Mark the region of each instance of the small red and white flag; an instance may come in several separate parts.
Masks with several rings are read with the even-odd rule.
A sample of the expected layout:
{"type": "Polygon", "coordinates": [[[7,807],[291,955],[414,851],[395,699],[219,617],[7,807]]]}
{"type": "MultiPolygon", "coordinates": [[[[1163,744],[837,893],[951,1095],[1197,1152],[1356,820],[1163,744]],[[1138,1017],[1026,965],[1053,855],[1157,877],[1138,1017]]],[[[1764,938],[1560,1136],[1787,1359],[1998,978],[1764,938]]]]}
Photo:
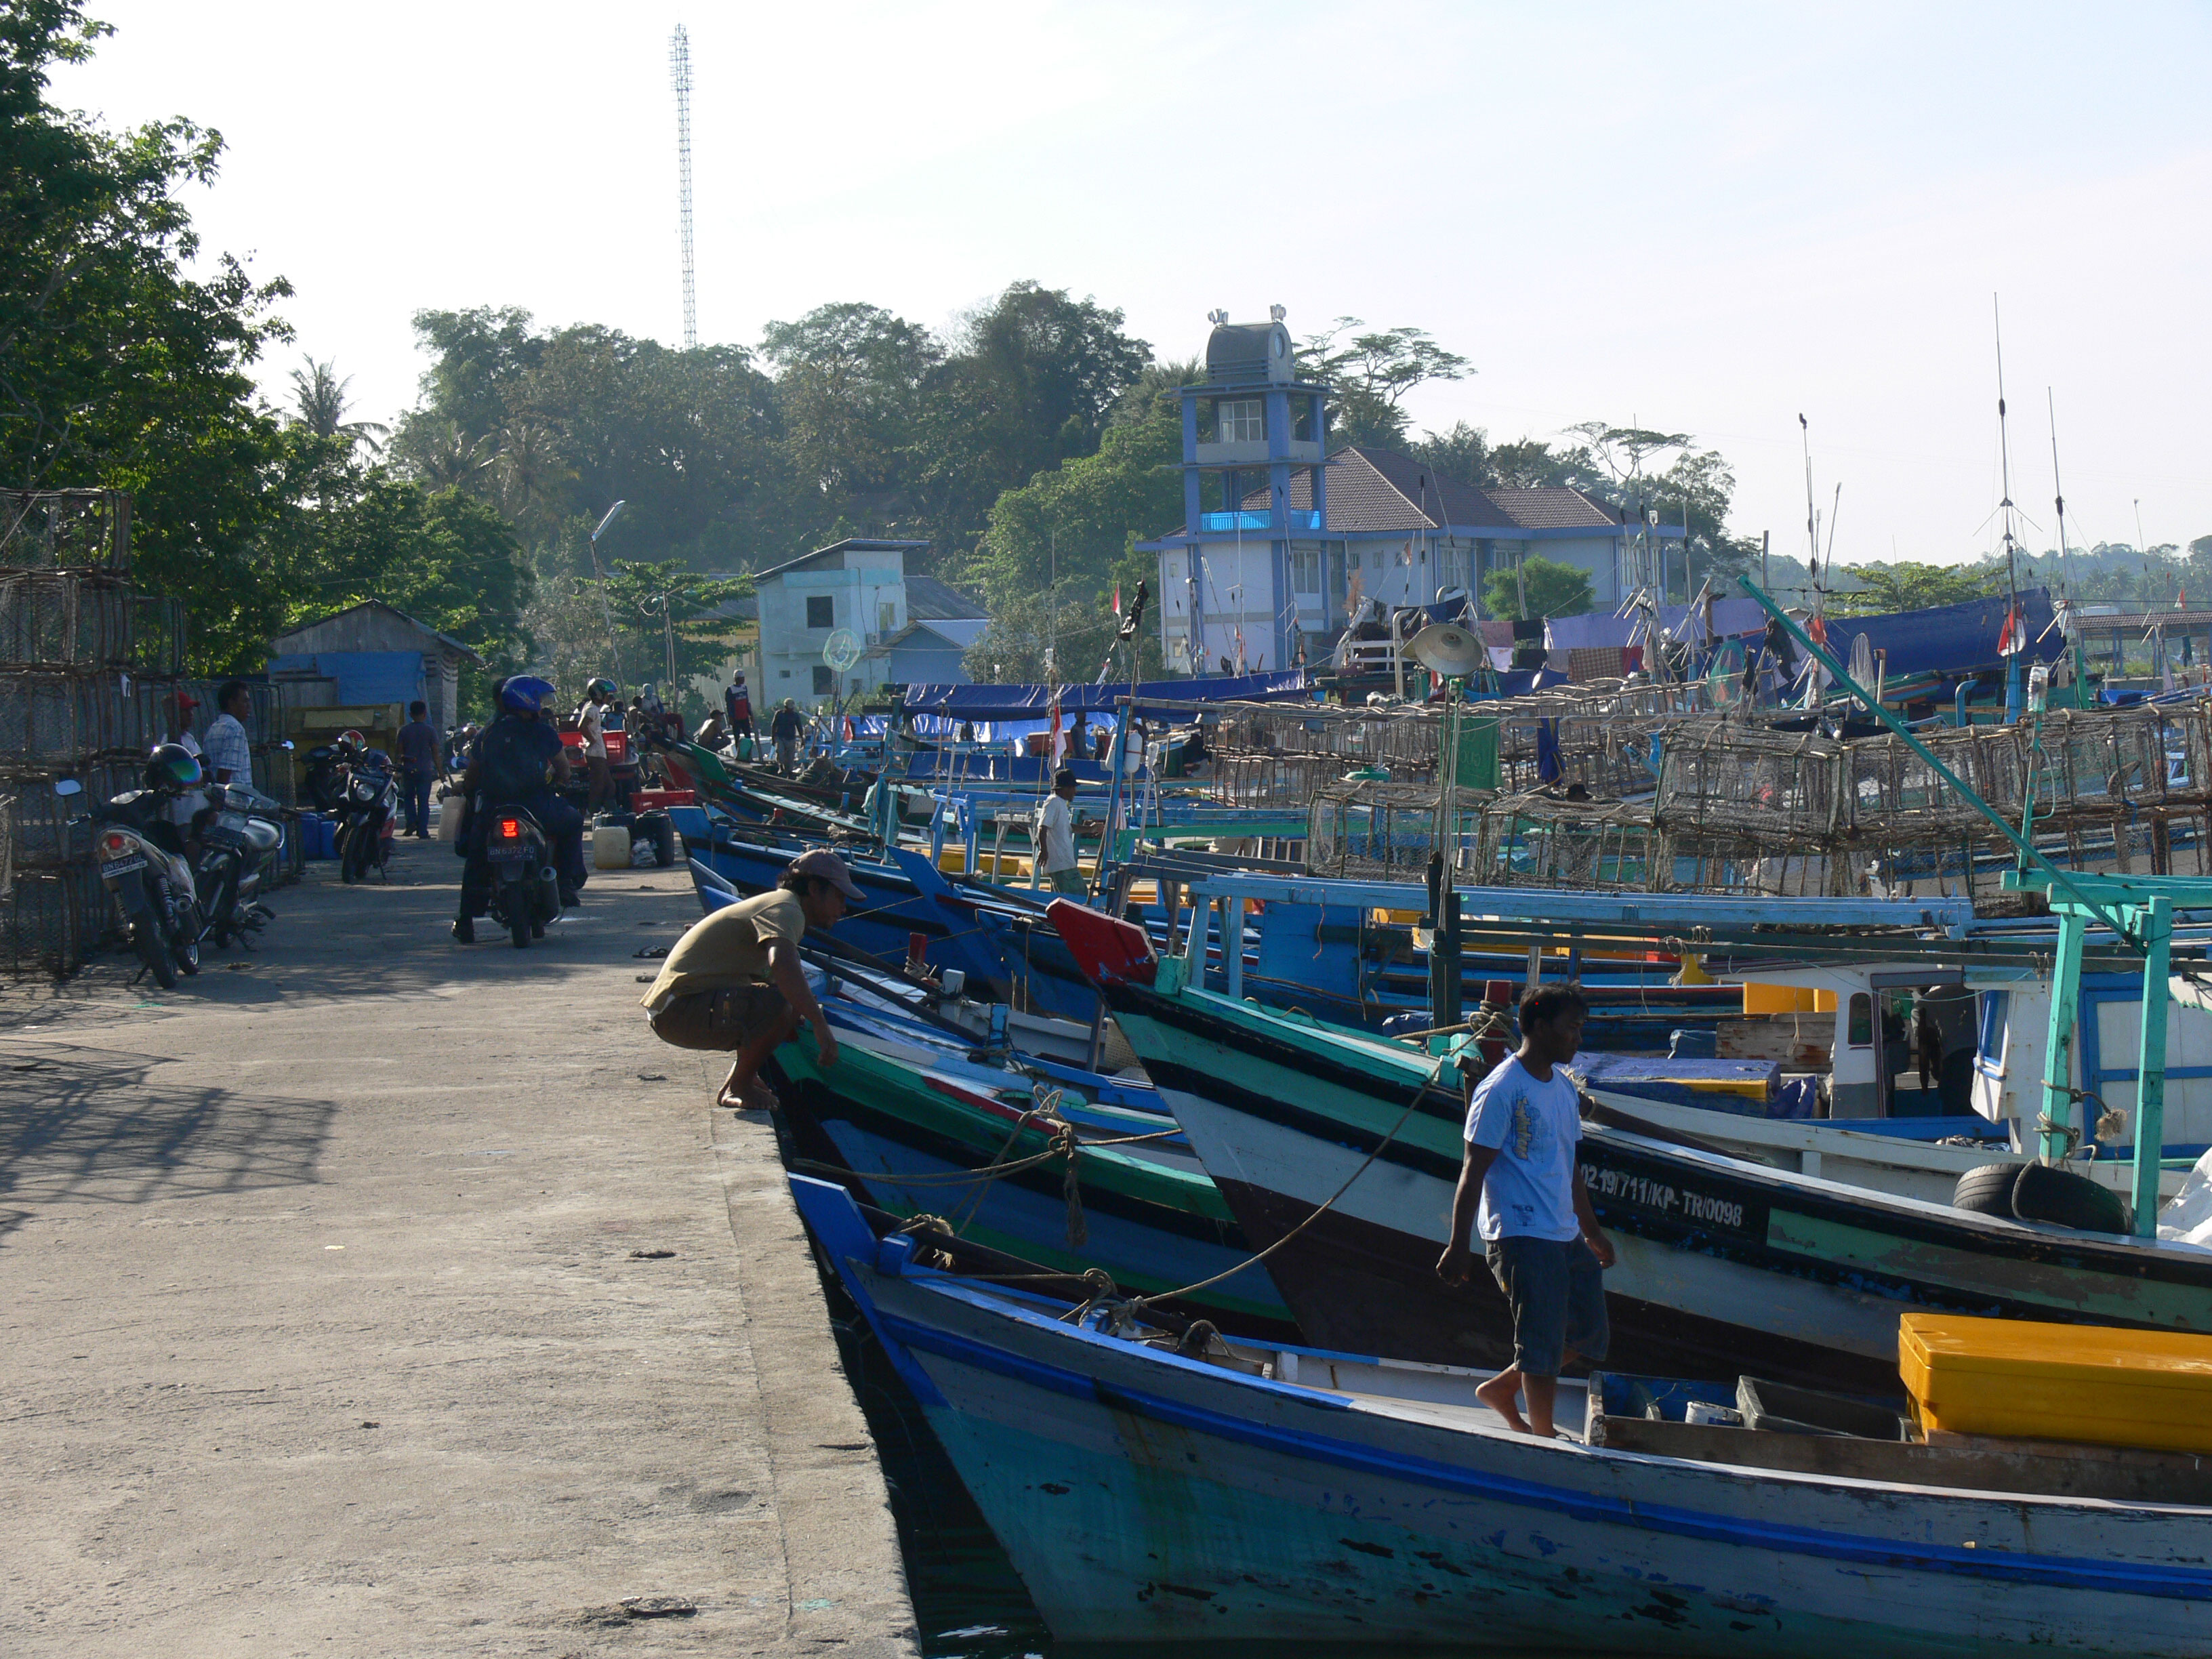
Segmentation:
{"type": "Polygon", "coordinates": [[[1062,759],[1066,746],[1067,738],[1063,729],[1062,716],[1058,691],[1055,688],[1049,710],[1049,723],[1048,751],[1053,763],[1057,766],[1062,759]]]}
{"type": "Polygon", "coordinates": [[[1118,617],[1122,615],[1122,607],[1121,589],[1118,581],[1114,589],[1112,612],[1118,617]]]}
{"type": "Polygon", "coordinates": [[[2024,650],[2027,643],[2024,619],[2017,608],[2009,608],[1996,645],[1999,656],[2009,657],[2024,650]]]}

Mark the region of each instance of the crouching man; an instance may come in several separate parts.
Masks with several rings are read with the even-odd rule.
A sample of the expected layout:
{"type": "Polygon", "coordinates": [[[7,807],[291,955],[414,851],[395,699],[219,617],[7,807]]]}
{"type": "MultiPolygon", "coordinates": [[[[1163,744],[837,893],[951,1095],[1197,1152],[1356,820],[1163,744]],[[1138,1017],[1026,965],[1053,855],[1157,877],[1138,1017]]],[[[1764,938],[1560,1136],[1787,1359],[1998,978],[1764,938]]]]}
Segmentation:
{"type": "Polygon", "coordinates": [[[793,1036],[803,1018],[812,1029],[823,1067],[837,1063],[837,1043],[803,973],[797,946],[806,929],[832,927],[862,896],[843,860],[830,849],[817,848],[792,862],[774,890],[716,910],[691,927],[670,952],[656,981],[642,1000],[655,1035],[677,1047],[735,1052],[734,1062],[717,1096],[717,1105],[768,1109],[779,1103],[757,1074],[775,1048],[793,1036]]]}
{"type": "Polygon", "coordinates": [[[1589,1005],[1572,985],[1528,988],[1517,1006],[1521,1047],[1472,1090],[1464,1135],[1466,1153],[1452,1207],[1449,1242],[1436,1268],[1448,1284],[1466,1284],[1472,1267],[1471,1230],[1482,1238],[1488,1267],[1510,1305],[1514,1346],[1513,1365],[1479,1387],[1477,1395],[1520,1431],[1552,1437],[1557,1380],[1564,1366],[1576,1358],[1602,1362],[1609,1341],[1601,1273],[1616,1259],[1613,1244],[1599,1226],[1575,1157],[1581,1128],[1577,1089],[1561,1071],[1579,1047],[1589,1005]],[[1527,1419],[1516,1407],[1516,1393],[1527,1401],[1527,1419]]]}

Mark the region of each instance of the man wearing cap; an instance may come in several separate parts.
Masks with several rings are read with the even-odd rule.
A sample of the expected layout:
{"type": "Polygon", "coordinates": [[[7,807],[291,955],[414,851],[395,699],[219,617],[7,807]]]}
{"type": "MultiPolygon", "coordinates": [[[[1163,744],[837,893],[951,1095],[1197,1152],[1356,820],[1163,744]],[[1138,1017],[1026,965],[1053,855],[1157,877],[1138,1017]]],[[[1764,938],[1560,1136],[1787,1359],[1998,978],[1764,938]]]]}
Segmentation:
{"type": "Polygon", "coordinates": [[[812,1029],[822,1067],[836,1066],[838,1045],[805,978],[796,946],[807,929],[832,927],[862,896],[842,858],[827,848],[816,848],[791,863],[775,889],[714,911],[690,927],[669,953],[659,975],[642,1000],[656,1036],[678,1047],[736,1052],[732,1068],[717,1094],[716,1104],[771,1109],[778,1101],[756,1073],[776,1048],[793,1036],[803,1018],[812,1029]]]}
{"type": "Polygon", "coordinates": [[[1072,769],[1063,767],[1055,773],[1052,794],[1047,799],[1039,816],[1036,847],[1039,866],[1048,884],[1056,893],[1080,897],[1086,893],[1086,885],[1078,863],[1071,807],[1077,791],[1077,775],[1072,769]]]}

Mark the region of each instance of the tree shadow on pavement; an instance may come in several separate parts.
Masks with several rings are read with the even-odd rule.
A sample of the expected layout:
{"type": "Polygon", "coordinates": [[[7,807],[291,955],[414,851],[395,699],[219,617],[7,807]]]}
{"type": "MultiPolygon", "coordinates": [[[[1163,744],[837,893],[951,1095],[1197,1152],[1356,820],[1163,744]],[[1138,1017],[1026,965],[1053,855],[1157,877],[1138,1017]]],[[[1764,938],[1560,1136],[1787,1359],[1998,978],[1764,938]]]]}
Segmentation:
{"type": "Polygon", "coordinates": [[[314,1183],[315,1169],[336,1106],[331,1103],[246,1095],[226,1089],[167,1086],[154,1079],[159,1059],[58,1041],[12,1043],[0,1071],[0,1242],[46,1208],[85,1204],[139,1204],[314,1183]]]}

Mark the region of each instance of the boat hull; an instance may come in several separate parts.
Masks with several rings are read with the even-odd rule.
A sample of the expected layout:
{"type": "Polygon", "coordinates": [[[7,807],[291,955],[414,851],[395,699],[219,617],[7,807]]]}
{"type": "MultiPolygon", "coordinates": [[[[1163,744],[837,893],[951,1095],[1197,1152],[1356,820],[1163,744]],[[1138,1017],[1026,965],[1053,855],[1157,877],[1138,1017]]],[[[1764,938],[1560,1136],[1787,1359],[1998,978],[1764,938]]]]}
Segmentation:
{"type": "Polygon", "coordinates": [[[1287,1642],[1344,1650],[1374,1645],[1861,1659],[1870,1651],[1917,1659],[2018,1645],[2161,1656],[2212,1653],[2197,1599],[2212,1593],[2205,1512],[2143,1510],[1785,1475],[1541,1441],[1475,1424],[1474,1414],[1247,1376],[1099,1334],[977,1288],[905,1272],[897,1255],[803,1192],[805,1212],[1056,1637],[1066,1642],[1287,1642]]]}
{"type": "MultiPolygon", "coordinates": [[[[1579,1150],[1583,1177],[1620,1258],[1606,1276],[1614,1338],[1607,1364],[1639,1371],[1728,1376],[1747,1371],[1811,1385],[1895,1392],[1898,1315],[1920,1310],[2212,1332],[2212,1253],[2002,1221],[1848,1188],[1589,1124],[1579,1150]]],[[[1497,1363],[1510,1339],[1504,1302],[1486,1283],[1461,1296],[1436,1279],[1462,1154],[1460,1103],[1439,1089],[1408,1109],[1424,1068],[1412,1054],[1340,1039],[1199,993],[1165,998],[1139,987],[1113,988],[1117,1021],[1247,1234],[1265,1249],[1342,1192],[1326,1212],[1269,1259],[1269,1268],[1309,1339],[1331,1347],[1449,1364],[1497,1363]]]]}

